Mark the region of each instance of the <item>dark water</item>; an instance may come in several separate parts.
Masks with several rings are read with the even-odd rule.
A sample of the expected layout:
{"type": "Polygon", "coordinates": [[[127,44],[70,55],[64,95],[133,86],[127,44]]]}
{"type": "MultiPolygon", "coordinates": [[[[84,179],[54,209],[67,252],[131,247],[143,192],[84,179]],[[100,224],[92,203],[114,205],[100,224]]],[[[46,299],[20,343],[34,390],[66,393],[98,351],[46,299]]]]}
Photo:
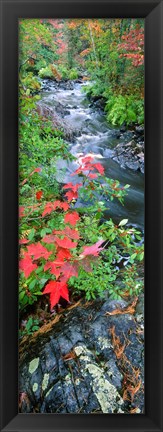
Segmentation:
{"type": "MultiPolygon", "coordinates": [[[[120,142],[129,142],[132,138],[132,132],[128,131],[124,134],[117,138],[118,129],[109,127],[104,115],[100,110],[94,107],[90,107],[89,103],[83,91],[82,87],[88,83],[81,84],[75,83],[72,90],[57,88],[53,82],[48,83],[44,80],[43,84],[42,101],[45,105],[55,109],[56,104],[61,103],[66,109],[64,114],[64,118],[71,128],[79,131],[73,143],[69,143],[70,152],[79,159],[82,156],[90,153],[94,155],[96,162],[100,162],[104,167],[106,176],[110,178],[119,180],[121,185],[129,184],[130,188],[125,199],[125,204],[123,207],[117,200],[107,203],[108,209],[106,212],[106,217],[112,217],[115,222],[119,222],[122,218],[127,218],[130,223],[142,229],[144,228],[144,177],[142,173],[128,169],[121,168],[121,166],[110,158],[113,148],[120,142]]],[[[77,161],[68,163],[60,159],[57,164],[57,180],[61,182],[76,182],[77,178],[71,176],[71,174],[78,165],[77,161]]]]}

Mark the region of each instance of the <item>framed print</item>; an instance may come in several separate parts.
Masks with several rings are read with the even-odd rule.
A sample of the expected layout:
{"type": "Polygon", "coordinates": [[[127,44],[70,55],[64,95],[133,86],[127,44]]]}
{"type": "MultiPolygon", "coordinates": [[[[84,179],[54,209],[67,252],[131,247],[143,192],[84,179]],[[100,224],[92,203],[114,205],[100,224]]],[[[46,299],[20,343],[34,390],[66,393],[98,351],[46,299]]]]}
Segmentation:
{"type": "Polygon", "coordinates": [[[2,284],[1,292],[2,340],[1,431],[46,431],[131,430],[162,431],[162,293],[162,141],[162,43],[163,1],[111,1],[99,2],[13,1],[1,1],[2,47],[1,84],[2,102],[2,225],[2,284]]]}

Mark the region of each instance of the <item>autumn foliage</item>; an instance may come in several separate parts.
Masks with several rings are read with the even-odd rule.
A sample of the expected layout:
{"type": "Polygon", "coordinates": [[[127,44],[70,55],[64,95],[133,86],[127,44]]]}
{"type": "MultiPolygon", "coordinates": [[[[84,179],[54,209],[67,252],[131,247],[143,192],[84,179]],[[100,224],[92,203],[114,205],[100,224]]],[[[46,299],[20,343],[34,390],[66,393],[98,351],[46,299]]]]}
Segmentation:
{"type": "MultiPolygon", "coordinates": [[[[132,266],[134,259],[142,259],[142,251],[130,244],[133,233],[115,225],[112,220],[107,221],[110,225],[102,224],[101,220],[106,206],[103,201],[116,198],[122,203],[126,192],[119,182],[105,177],[104,168],[102,164],[94,160],[93,155],[84,155],[77,160],[77,168],[72,175],[72,180],[60,189],[60,185],[54,182],[54,173],[51,166],[51,160],[56,161],[58,157],[69,160],[70,154],[61,131],[55,130],[49,119],[44,118],[36,107],[41,86],[38,78],[49,78],[57,81],[70,79],[75,80],[78,76],[91,82],[91,87],[86,85],[88,97],[99,97],[104,99],[107,120],[113,124],[132,124],[137,121],[141,124],[143,120],[142,96],[143,92],[143,65],[144,27],[141,19],[112,19],[44,19],[20,20],[20,54],[19,58],[20,118],[19,138],[20,150],[20,202],[19,211],[20,233],[20,302],[22,309],[36,301],[44,294],[49,296],[51,309],[63,298],[67,301],[72,297],[76,281],[78,281],[78,293],[81,285],[89,299],[97,294],[97,281],[102,276],[105,282],[100,291],[107,288],[111,294],[117,289],[112,285],[115,269],[113,265],[114,252],[118,253],[115,245],[108,253],[105,242],[108,238],[112,248],[115,239],[130,254],[132,266]],[[89,294],[83,280],[87,274],[95,275],[89,294]],[[90,208],[86,206],[78,209],[75,204],[78,199],[83,203],[90,203],[90,208]],[[107,267],[101,258],[106,252],[107,267]],[[99,270],[94,269],[98,262],[99,270]],[[103,198],[98,202],[97,197],[103,198]]],[[[128,272],[125,283],[131,294],[134,285],[128,272]]]]}
{"type": "MultiPolygon", "coordinates": [[[[100,251],[104,248],[100,247],[104,240],[100,240],[96,243],[90,246],[85,246],[77,251],[78,242],[80,239],[80,234],[78,228],[78,223],[80,219],[79,213],[70,209],[68,202],[72,201],[74,198],[78,198],[78,192],[83,183],[72,184],[71,182],[63,186],[63,190],[70,190],[66,192],[64,201],[57,200],[45,203],[42,213],[42,218],[44,218],[59,210],[64,212],[64,221],[65,227],[61,230],[53,230],[52,233],[47,235],[42,238],[42,243],[39,241],[33,244],[28,245],[28,240],[26,239],[20,240],[20,244],[25,246],[24,247],[21,252],[21,257],[19,267],[27,279],[41,264],[43,264],[44,272],[48,271],[55,279],[49,280],[44,289],[42,294],[50,294],[50,303],[52,308],[59,302],[60,296],[69,302],[69,296],[67,282],[72,276],[77,277],[79,268],[82,264],[82,260],[84,259],[84,267],[87,265],[86,260],[86,256],[98,256],[100,251]],[[48,245],[53,246],[49,251],[48,245]],[[75,254],[72,253],[75,249],[75,254]]],[[[93,163],[93,157],[88,156],[82,158],[79,168],[73,173],[84,173],[89,180],[90,175],[90,171],[97,171],[100,175],[104,175],[104,169],[100,163],[93,163]]],[[[36,200],[40,200],[42,197],[42,191],[36,191],[36,200]]],[[[41,170],[36,167],[30,175],[41,170]]],[[[87,269],[91,270],[89,259],[87,269]]],[[[21,209],[21,215],[23,218],[24,214],[22,208],[21,209]]]]}

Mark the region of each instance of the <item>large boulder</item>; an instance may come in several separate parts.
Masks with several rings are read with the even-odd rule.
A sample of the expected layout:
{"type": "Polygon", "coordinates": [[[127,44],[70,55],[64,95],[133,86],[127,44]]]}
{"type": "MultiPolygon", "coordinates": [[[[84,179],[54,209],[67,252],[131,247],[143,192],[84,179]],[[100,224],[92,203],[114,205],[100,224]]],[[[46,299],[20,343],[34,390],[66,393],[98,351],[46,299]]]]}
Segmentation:
{"type": "Polygon", "coordinates": [[[26,337],[20,342],[20,378],[19,382],[20,392],[20,413],[28,413],[131,413],[144,413],[143,382],[143,307],[137,313],[134,304],[128,305],[125,301],[97,300],[89,303],[82,302],[76,307],[70,307],[62,313],[55,316],[52,321],[45,325],[32,336],[26,337]]]}

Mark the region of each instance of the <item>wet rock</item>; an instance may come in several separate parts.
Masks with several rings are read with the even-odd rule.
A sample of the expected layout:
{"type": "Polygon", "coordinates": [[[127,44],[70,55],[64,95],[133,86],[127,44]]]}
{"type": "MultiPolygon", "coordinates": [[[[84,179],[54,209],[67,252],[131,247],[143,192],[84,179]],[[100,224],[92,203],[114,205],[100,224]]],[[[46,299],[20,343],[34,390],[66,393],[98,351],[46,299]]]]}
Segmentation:
{"type": "Polygon", "coordinates": [[[144,165],[141,165],[140,168],[141,173],[144,174],[144,165]]]}
{"type": "Polygon", "coordinates": [[[60,117],[65,117],[63,116],[70,114],[70,111],[59,102],[58,102],[56,103],[55,104],[55,111],[60,115],[62,116],[60,117]]]}
{"type": "Polygon", "coordinates": [[[122,142],[120,143],[115,147],[111,157],[117,162],[121,165],[122,168],[128,168],[133,170],[136,171],[138,170],[142,172],[144,171],[144,146],[142,142],[141,143],[141,144],[132,139],[130,142],[126,143],[122,142]]]}
{"type": "Polygon", "coordinates": [[[38,102],[37,106],[37,110],[40,115],[51,120],[54,128],[62,131],[65,139],[72,142],[73,141],[75,136],[80,134],[80,131],[76,129],[72,129],[72,126],[69,125],[68,121],[67,121],[61,117],[66,114],[64,109],[62,109],[62,104],[58,103],[57,102],[57,107],[55,112],[53,109],[46,105],[42,103],[38,102]]]}
{"type": "Polygon", "coordinates": [[[74,82],[69,80],[67,81],[60,81],[59,83],[59,87],[65,90],[73,90],[74,88],[74,82]]]}
{"type": "Polygon", "coordinates": [[[122,133],[126,131],[126,125],[122,125],[120,129],[120,133],[121,131],[122,133]]]}
{"type": "Polygon", "coordinates": [[[129,162],[125,162],[125,166],[128,168],[133,169],[131,170],[137,171],[139,168],[139,162],[135,161],[131,161],[129,162]]]}
{"type": "Polygon", "coordinates": [[[110,158],[113,154],[113,150],[109,149],[104,149],[102,155],[103,153],[103,157],[110,158]]]}
{"type": "MultiPolygon", "coordinates": [[[[140,324],[130,313],[116,315],[114,313],[116,308],[123,309],[129,304],[125,301],[102,300],[98,299],[96,301],[88,303],[81,301],[80,306],[67,310],[58,316],[58,321],[47,324],[32,336],[24,338],[20,344],[20,379],[19,383],[21,395],[20,412],[51,413],[129,413],[131,408],[137,407],[142,414],[144,411],[143,384],[143,339],[138,331],[140,324]],[[136,392],[136,396],[125,403],[122,397],[124,390],[124,377],[128,374],[133,379],[132,374],[138,370],[137,379],[141,386],[136,392]]],[[[141,315],[142,310],[139,305],[136,314],[141,315]]]]}
{"type": "Polygon", "coordinates": [[[135,129],[136,133],[142,135],[144,135],[144,127],[142,126],[136,126],[135,129]]]}

